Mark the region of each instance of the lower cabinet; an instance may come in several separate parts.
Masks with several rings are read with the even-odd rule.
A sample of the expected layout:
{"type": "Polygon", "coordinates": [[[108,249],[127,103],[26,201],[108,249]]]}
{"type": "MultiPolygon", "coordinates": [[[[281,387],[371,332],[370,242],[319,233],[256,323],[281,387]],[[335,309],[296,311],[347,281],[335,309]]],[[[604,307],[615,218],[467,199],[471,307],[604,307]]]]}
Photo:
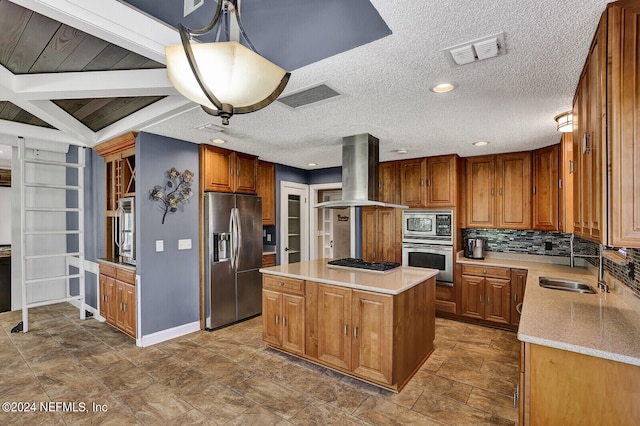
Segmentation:
{"type": "Polygon", "coordinates": [[[435,279],[431,278],[398,295],[391,295],[358,290],[340,286],[263,274],[263,340],[272,346],[351,375],[394,390],[400,390],[415,373],[433,350],[433,342],[435,335],[435,279]]]}
{"type": "Polygon", "coordinates": [[[106,322],[114,326],[132,337],[136,338],[136,310],[135,271],[130,269],[116,266],[112,264],[108,264],[100,263],[99,287],[100,293],[100,315],[106,319],[106,322]]]}
{"type": "Polygon", "coordinates": [[[463,264],[462,268],[461,285],[461,315],[482,320],[486,320],[498,323],[510,324],[511,316],[511,270],[507,268],[487,267],[463,264]]]}
{"type": "Polygon", "coordinates": [[[264,275],[263,281],[262,302],[263,332],[263,341],[283,348],[294,353],[303,354],[305,345],[305,331],[304,327],[305,317],[304,281],[295,279],[264,275]]]}
{"type": "Polygon", "coordinates": [[[640,425],[640,406],[637,402],[638,382],[640,384],[640,366],[632,365],[560,349],[523,342],[521,352],[521,370],[518,397],[521,425],[640,425]]]}
{"type": "Polygon", "coordinates": [[[519,324],[524,296],[526,286],[527,274],[527,270],[517,269],[511,269],[511,291],[512,295],[511,312],[511,324],[516,326],[519,324]]]}

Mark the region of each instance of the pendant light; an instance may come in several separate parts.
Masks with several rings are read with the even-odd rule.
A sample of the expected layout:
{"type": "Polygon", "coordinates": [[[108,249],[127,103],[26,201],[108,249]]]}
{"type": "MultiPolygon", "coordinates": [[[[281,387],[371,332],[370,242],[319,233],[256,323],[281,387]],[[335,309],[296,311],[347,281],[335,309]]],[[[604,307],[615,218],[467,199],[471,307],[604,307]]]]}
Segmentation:
{"type": "Polygon", "coordinates": [[[247,37],[242,25],[239,7],[239,0],[219,0],[213,19],[207,26],[200,29],[190,29],[179,23],[179,29],[182,45],[165,46],[168,77],[173,86],[185,97],[201,105],[204,111],[212,115],[221,117],[223,125],[228,125],[231,116],[253,112],[263,108],[270,104],[282,93],[290,77],[290,73],[256,53],[255,49],[247,37]],[[238,40],[220,41],[205,43],[191,43],[192,35],[201,35],[211,32],[218,24],[227,26],[227,30],[236,23],[238,31],[238,40]],[[239,43],[240,33],[250,48],[246,47],[239,43]]]}

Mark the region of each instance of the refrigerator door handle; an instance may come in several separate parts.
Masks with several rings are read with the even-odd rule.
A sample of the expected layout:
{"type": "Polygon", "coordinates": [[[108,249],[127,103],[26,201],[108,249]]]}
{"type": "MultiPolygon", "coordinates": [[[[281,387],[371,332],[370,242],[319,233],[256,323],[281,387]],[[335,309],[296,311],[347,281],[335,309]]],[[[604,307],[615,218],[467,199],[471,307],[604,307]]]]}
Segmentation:
{"type": "Polygon", "coordinates": [[[236,265],[240,264],[239,263],[239,259],[241,246],[242,236],[242,232],[239,213],[239,209],[235,207],[235,221],[237,241],[236,250],[236,265]]]}
{"type": "Polygon", "coordinates": [[[233,207],[230,212],[229,223],[230,240],[231,248],[230,246],[231,252],[229,258],[230,258],[231,268],[234,269],[235,267],[235,254],[236,246],[235,227],[234,220],[235,220],[233,207]]]}

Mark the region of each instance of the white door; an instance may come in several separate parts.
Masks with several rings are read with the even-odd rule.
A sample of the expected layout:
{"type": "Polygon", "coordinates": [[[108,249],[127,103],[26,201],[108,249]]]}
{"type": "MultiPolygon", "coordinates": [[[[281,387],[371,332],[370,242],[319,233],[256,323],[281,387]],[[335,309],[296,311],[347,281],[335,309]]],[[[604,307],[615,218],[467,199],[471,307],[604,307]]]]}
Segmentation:
{"type": "MultiPolygon", "coordinates": [[[[352,208],[338,209],[323,208],[318,210],[318,258],[337,259],[351,257],[351,228],[352,208]]],[[[341,190],[330,190],[321,192],[319,197],[323,202],[327,201],[340,200],[342,196],[341,190]]]]}
{"type": "Polygon", "coordinates": [[[308,222],[309,220],[308,185],[282,181],[280,195],[281,210],[280,219],[280,264],[286,264],[309,260],[309,243],[308,222]]]}

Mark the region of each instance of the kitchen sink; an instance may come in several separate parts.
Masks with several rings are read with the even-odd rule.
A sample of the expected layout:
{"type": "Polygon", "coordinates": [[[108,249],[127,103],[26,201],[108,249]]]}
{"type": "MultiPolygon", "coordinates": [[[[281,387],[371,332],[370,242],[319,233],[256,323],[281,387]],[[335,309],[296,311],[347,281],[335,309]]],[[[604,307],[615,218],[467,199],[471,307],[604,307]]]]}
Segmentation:
{"type": "Polygon", "coordinates": [[[539,285],[542,287],[556,290],[560,290],[588,294],[595,294],[596,290],[588,284],[579,281],[567,279],[560,278],[544,277],[539,277],[539,285]]]}

